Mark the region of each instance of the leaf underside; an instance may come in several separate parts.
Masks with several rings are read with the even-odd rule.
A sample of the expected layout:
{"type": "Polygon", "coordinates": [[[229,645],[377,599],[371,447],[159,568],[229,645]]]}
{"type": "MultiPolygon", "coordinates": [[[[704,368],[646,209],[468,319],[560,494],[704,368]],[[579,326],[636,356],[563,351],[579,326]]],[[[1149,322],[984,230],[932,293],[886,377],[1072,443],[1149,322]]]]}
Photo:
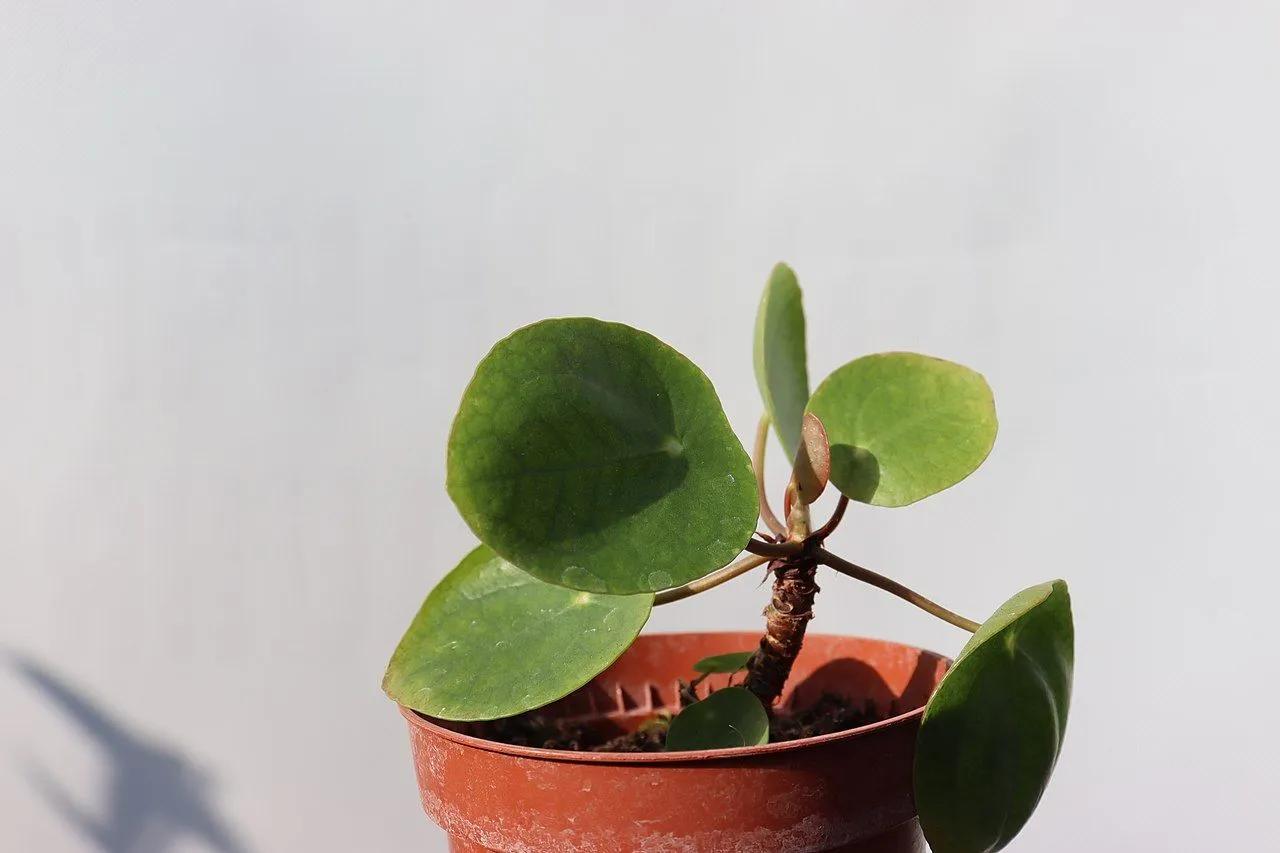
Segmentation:
{"type": "Polygon", "coordinates": [[[567,695],[604,670],[630,646],[650,615],[653,599],[650,593],[623,596],[596,594],[546,583],[512,566],[483,545],[472,551],[431,591],[391,658],[383,683],[384,692],[400,704],[431,716],[458,721],[496,719],[536,708],[567,695]]]}
{"type": "Polygon", "coordinates": [[[813,504],[821,496],[827,485],[830,475],[831,462],[829,438],[820,419],[811,412],[806,412],[803,417],[800,443],[793,464],[793,476],[800,498],[807,504],[813,504]]]}

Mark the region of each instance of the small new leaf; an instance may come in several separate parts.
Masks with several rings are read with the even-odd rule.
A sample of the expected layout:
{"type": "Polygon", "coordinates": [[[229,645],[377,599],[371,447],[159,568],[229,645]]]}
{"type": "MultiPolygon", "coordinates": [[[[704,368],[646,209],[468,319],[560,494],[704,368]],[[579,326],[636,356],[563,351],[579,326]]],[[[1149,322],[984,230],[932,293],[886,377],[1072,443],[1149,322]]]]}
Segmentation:
{"type": "Polygon", "coordinates": [[[702,674],[721,673],[735,673],[745,668],[755,653],[752,651],[728,653],[706,657],[693,664],[693,670],[702,674]]]}
{"type": "Polygon", "coordinates": [[[768,715],[757,697],[745,688],[730,687],[716,691],[706,698],[683,709],[671,722],[666,743],[668,751],[683,751],[709,749],[722,749],[762,745],[768,742],[769,726],[768,715]]]}
{"type": "Polygon", "coordinates": [[[432,716],[461,721],[496,719],[536,708],[565,696],[604,670],[629,647],[651,614],[652,593],[623,596],[595,594],[546,583],[514,567],[482,545],[466,556],[430,593],[390,659],[382,689],[399,704],[432,716]]]}
{"type": "Polygon", "coordinates": [[[984,853],[1003,849],[1026,824],[1045,790],[1062,746],[1071,696],[1074,635],[1070,599],[1066,584],[1060,580],[1027,589],[1009,600],[977,630],[928,702],[918,737],[914,776],[916,802],[925,835],[935,853],[984,853]]]}
{"type": "Polygon", "coordinates": [[[831,460],[829,438],[820,419],[811,412],[806,412],[803,417],[801,440],[793,465],[793,477],[801,500],[806,504],[812,504],[819,498],[826,488],[831,473],[831,460]]]}

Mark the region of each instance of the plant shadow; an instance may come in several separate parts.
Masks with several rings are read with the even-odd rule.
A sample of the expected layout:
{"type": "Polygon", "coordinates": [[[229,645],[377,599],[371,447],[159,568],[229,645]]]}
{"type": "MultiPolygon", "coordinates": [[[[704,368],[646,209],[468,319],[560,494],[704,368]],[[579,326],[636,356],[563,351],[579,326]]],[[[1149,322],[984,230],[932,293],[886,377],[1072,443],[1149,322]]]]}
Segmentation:
{"type": "Polygon", "coordinates": [[[870,502],[879,487],[880,479],[880,465],[874,453],[867,449],[846,444],[831,445],[831,474],[833,481],[837,481],[841,492],[852,500],[863,502],[870,502]]]}
{"type": "Polygon", "coordinates": [[[937,680],[938,657],[931,654],[921,654],[907,682],[900,691],[895,691],[875,668],[863,661],[848,657],[831,660],[812,672],[795,687],[789,697],[788,706],[795,709],[807,708],[820,700],[824,694],[836,694],[855,704],[870,703],[879,714],[886,717],[908,712],[922,706],[928,701],[937,680]]]}
{"type": "Polygon", "coordinates": [[[89,842],[104,853],[164,853],[177,848],[180,841],[194,839],[215,853],[247,853],[248,849],[211,801],[214,778],[176,748],[140,735],[40,663],[19,654],[10,655],[14,671],[95,743],[108,762],[108,775],[100,807],[92,810],[75,802],[67,790],[45,769],[29,762],[24,769],[26,778],[55,812],[89,842]]]}

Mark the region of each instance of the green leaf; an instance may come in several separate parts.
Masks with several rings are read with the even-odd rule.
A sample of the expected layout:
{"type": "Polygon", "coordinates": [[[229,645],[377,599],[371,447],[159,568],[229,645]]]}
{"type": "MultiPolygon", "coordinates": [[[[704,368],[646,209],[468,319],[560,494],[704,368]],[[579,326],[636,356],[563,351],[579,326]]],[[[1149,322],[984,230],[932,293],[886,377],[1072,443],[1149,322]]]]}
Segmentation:
{"type": "Polygon", "coordinates": [[[733,560],[751,536],[758,516],[756,485],[748,456],[731,429],[710,381],[692,362],[656,338],[624,325],[583,318],[545,321],[523,328],[497,344],[479,365],[461,403],[448,444],[448,492],[478,538],[520,568],[548,582],[591,591],[624,594],[662,589],[691,581],[733,560]]]}
{"type": "Polygon", "coordinates": [[[893,507],[908,505],[954,485],[974,471],[990,452],[998,428],[992,393],[982,375],[955,363],[912,353],[887,353],[862,357],[836,370],[820,385],[807,406],[824,423],[831,446],[831,480],[848,498],[875,505],[893,507]]]}
{"type": "Polygon", "coordinates": [[[1024,826],[1041,798],[1060,752],[1067,720],[1072,682],[1074,635],[1069,593],[1062,580],[1029,588],[1010,599],[975,633],[928,703],[918,737],[915,771],[916,801],[925,835],[935,853],[983,853],[1002,849],[1024,826]]]}
{"type": "Polygon", "coordinates": [[[668,731],[666,745],[668,751],[683,751],[709,749],[720,749],[762,745],[768,742],[769,726],[768,715],[758,698],[747,689],[739,687],[730,687],[716,691],[706,698],[686,707],[672,720],[668,731]]]}
{"type": "Polygon", "coordinates": [[[765,406],[789,460],[794,458],[800,440],[801,420],[810,394],[806,361],[806,333],[801,291],[794,272],[785,264],[779,263],[774,268],[766,285],[757,313],[754,342],[754,364],[757,380],[765,406]]]}
{"type": "Polygon", "coordinates": [[[596,594],[545,583],[504,561],[483,545],[472,551],[432,590],[390,659],[382,689],[398,703],[432,716],[453,720],[487,720],[508,716],[541,706],[567,695],[604,670],[630,646],[650,615],[653,599],[650,593],[622,596],[596,594]]]}
{"type": "Polygon", "coordinates": [[[693,664],[693,671],[706,674],[715,673],[735,673],[745,668],[754,654],[754,651],[728,653],[706,657],[693,664]]]}

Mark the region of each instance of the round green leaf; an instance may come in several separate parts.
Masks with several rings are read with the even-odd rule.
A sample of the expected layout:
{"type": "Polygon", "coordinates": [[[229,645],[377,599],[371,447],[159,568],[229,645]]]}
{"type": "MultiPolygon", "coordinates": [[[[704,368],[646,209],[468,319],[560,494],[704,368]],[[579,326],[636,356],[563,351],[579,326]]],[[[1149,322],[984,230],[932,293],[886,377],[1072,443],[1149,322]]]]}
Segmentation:
{"type": "Polygon", "coordinates": [[[754,366],[758,384],[768,413],[789,460],[794,457],[800,442],[801,421],[809,395],[806,355],[806,333],[801,291],[794,272],[785,264],[779,263],[774,268],[766,285],[757,313],[754,342],[754,366]]]}
{"type": "Polygon", "coordinates": [[[983,376],[959,364],[914,353],[886,353],[862,357],[836,370],[818,387],[807,407],[822,420],[831,444],[831,480],[848,498],[875,505],[894,507],[908,505],[956,484],[975,470],[990,452],[998,428],[992,393],[983,376]]]}
{"type": "Polygon", "coordinates": [[[983,853],[1002,849],[1024,826],[1037,805],[1051,775],[1063,742],[1071,694],[1074,634],[1069,594],[1065,582],[1059,580],[1027,589],[1006,602],[972,637],[929,701],[919,731],[915,764],[915,796],[923,828],[934,853],[983,853]]]}
{"type": "Polygon", "coordinates": [[[693,665],[693,671],[706,674],[715,673],[735,673],[745,668],[755,652],[753,651],[720,654],[703,658],[693,665]]]}
{"type": "Polygon", "coordinates": [[[504,561],[483,545],[472,551],[431,591],[391,658],[382,689],[398,703],[431,716],[460,721],[496,719],[536,708],[567,695],[607,668],[630,646],[650,615],[653,599],[651,593],[623,596],[597,594],[545,583],[504,561]]]}
{"type": "Polygon", "coordinates": [[[667,735],[666,746],[668,751],[683,751],[707,749],[720,749],[762,745],[768,742],[769,726],[768,716],[762,704],[754,694],[742,687],[730,687],[716,691],[706,698],[683,709],[671,722],[667,735]]]}
{"type": "Polygon", "coordinates": [[[748,456],[730,426],[710,381],[692,362],[656,338],[624,325],[583,318],[544,321],[522,329],[497,344],[480,364],[463,398],[448,444],[448,492],[478,538],[514,564],[548,582],[591,591],[625,594],[666,588],[690,581],[733,560],[750,537],[758,515],[756,486],[748,456]]]}

